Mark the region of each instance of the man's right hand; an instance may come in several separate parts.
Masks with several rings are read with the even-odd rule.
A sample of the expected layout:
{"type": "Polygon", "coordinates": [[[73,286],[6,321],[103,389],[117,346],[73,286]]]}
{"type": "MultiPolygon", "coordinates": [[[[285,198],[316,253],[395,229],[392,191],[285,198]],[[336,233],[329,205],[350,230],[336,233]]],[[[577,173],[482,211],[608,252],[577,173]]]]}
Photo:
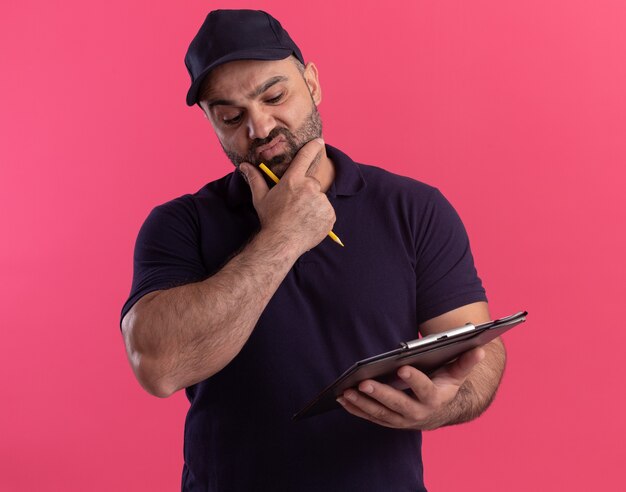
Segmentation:
{"type": "Polygon", "coordinates": [[[241,163],[240,169],[246,177],[252,193],[253,203],[259,217],[262,230],[274,234],[298,250],[298,256],[311,249],[321,242],[331,230],[336,218],[334,210],[325,194],[321,190],[321,184],[314,176],[316,162],[324,148],[322,139],[315,139],[304,145],[296,155],[278,184],[270,190],[260,170],[248,163],[241,163]]]}

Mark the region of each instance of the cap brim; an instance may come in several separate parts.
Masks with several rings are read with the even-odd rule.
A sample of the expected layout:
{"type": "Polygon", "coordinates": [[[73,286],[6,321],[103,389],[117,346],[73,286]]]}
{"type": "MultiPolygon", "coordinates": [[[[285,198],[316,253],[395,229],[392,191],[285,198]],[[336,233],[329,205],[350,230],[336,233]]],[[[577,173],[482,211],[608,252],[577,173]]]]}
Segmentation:
{"type": "Polygon", "coordinates": [[[186,100],[187,106],[192,106],[198,102],[198,93],[202,84],[209,72],[218,66],[231,61],[251,59],[249,60],[282,60],[293,54],[292,50],[284,48],[265,48],[261,50],[245,50],[231,53],[215,61],[204,70],[196,79],[192,84],[187,94],[186,100]]]}

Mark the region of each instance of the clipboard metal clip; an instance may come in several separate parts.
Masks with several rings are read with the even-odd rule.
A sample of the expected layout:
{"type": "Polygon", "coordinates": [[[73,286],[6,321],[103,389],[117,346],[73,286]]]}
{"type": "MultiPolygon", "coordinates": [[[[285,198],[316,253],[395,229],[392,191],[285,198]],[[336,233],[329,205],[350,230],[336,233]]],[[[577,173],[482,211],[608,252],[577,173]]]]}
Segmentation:
{"type": "Polygon", "coordinates": [[[400,342],[400,348],[408,350],[414,349],[422,345],[428,344],[438,340],[441,340],[462,334],[467,333],[475,329],[476,327],[473,323],[468,323],[461,327],[454,329],[446,331],[445,334],[436,333],[420,338],[406,342],[400,342]]]}

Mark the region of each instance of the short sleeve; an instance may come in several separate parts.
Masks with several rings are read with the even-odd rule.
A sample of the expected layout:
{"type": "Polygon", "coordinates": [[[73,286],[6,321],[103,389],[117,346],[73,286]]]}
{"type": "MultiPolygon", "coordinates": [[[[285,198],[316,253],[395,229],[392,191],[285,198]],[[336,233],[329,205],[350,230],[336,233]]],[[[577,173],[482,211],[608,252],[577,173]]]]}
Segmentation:
{"type": "Polygon", "coordinates": [[[133,264],[133,277],[131,291],[121,313],[121,320],[140,298],[151,292],[199,281],[207,276],[200,251],[199,239],[200,235],[197,213],[190,196],[183,196],[153,209],[141,227],[135,244],[133,264]]]}
{"type": "Polygon", "coordinates": [[[433,189],[427,202],[418,229],[416,249],[417,253],[416,269],[417,295],[417,317],[420,324],[430,319],[467,304],[487,300],[483,286],[475,267],[466,230],[458,214],[438,189],[433,189]]]}

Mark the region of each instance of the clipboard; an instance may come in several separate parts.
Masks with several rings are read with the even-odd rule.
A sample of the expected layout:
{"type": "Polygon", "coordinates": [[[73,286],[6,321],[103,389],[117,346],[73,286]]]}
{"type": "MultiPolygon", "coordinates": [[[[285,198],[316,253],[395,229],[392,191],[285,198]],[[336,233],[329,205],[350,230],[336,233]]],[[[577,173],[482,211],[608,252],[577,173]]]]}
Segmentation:
{"type": "Polygon", "coordinates": [[[510,316],[477,325],[469,323],[460,327],[400,344],[400,348],[358,361],[315,397],[293,416],[294,421],[314,416],[340,407],[336,400],[346,389],[358,386],[362,380],[373,379],[402,390],[409,387],[396,374],[398,369],[405,365],[411,365],[428,375],[448,363],[453,361],[466,351],[486,344],[510,329],[524,322],[528,313],[524,311],[510,316]]]}

